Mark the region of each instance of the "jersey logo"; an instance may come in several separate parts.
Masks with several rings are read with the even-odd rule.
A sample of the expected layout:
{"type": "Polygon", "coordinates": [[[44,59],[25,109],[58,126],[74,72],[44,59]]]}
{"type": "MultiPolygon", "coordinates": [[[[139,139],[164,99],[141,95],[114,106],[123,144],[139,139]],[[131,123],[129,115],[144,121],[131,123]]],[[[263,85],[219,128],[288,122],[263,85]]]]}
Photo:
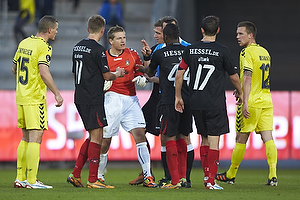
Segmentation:
{"type": "Polygon", "coordinates": [[[129,60],[126,60],[125,62],[126,66],[129,66],[129,60]]]}
{"type": "Polygon", "coordinates": [[[50,55],[46,55],[46,59],[49,63],[51,59],[51,56],[50,55]]]}

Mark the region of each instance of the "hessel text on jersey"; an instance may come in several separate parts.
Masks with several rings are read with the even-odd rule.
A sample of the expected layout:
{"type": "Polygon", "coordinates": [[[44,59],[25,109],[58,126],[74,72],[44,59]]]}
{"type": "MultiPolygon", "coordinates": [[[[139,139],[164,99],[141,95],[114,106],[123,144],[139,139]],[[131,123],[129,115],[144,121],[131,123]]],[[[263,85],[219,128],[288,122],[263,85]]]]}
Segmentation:
{"type": "Polygon", "coordinates": [[[193,55],[193,54],[196,55],[200,54],[202,55],[206,55],[219,56],[219,52],[218,51],[214,51],[210,49],[188,49],[190,50],[190,54],[193,55]]]}
{"type": "Polygon", "coordinates": [[[73,50],[74,51],[84,52],[89,53],[91,52],[91,49],[86,47],[87,46],[75,46],[73,50]]]}
{"type": "Polygon", "coordinates": [[[172,50],[168,51],[164,51],[164,55],[165,57],[176,56],[181,56],[183,54],[184,50],[172,50]]]}

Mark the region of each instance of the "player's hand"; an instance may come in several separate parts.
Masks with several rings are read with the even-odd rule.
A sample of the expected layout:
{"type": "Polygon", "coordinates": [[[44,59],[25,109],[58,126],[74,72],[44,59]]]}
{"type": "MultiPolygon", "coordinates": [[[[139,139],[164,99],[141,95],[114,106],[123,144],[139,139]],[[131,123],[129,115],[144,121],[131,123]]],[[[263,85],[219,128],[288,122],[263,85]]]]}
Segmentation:
{"type": "Polygon", "coordinates": [[[146,56],[150,56],[152,52],[151,48],[149,46],[145,40],[143,39],[142,38],[141,42],[143,46],[141,51],[142,55],[146,57],[146,56]]]}
{"type": "Polygon", "coordinates": [[[56,94],[58,95],[55,95],[55,99],[57,103],[55,105],[56,107],[60,107],[63,103],[64,100],[60,94],[56,94]]]}
{"type": "Polygon", "coordinates": [[[132,81],[132,82],[136,82],[139,87],[145,87],[148,81],[146,77],[142,75],[135,77],[132,81]]]}
{"type": "Polygon", "coordinates": [[[236,101],[236,105],[241,105],[243,101],[243,95],[238,93],[236,89],[235,89],[233,93],[234,97],[235,95],[236,101]]]}
{"type": "Polygon", "coordinates": [[[248,110],[248,103],[243,102],[245,103],[243,103],[243,107],[242,111],[243,115],[246,119],[250,117],[250,112],[248,110]]]}
{"type": "Polygon", "coordinates": [[[175,97],[175,110],[181,113],[183,113],[184,107],[184,103],[182,98],[179,98],[175,97]]]}
{"type": "Polygon", "coordinates": [[[119,75],[118,77],[124,77],[125,73],[125,72],[124,68],[117,67],[116,72],[120,74],[119,75]]]}
{"type": "Polygon", "coordinates": [[[140,67],[136,70],[139,72],[145,73],[145,68],[147,68],[142,65],[136,64],[137,67],[140,67]]]}

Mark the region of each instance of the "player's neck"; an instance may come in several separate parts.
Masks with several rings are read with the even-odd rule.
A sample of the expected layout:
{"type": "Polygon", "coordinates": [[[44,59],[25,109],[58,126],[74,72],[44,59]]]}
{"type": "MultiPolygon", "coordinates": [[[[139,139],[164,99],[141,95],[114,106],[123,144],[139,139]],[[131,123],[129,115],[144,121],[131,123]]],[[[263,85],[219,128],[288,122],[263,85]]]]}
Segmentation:
{"type": "Polygon", "coordinates": [[[47,42],[48,42],[48,38],[45,34],[41,33],[37,33],[36,36],[37,37],[41,37],[42,38],[47,42]]]}
{"type": "Polygon", "coordinates": [[[111,48],[109,51],[110,55],[114,56],[118,56],[123,53],[124,50],[123,49],[119,50],[114,48],[111,48]]]}
{"type": "Polygon", "coordinates": [[[216,35],[214,36],[207,36],[205,35],[202,39],[201,41],[211,42],[215,42],[216,40],[216,35]]]}

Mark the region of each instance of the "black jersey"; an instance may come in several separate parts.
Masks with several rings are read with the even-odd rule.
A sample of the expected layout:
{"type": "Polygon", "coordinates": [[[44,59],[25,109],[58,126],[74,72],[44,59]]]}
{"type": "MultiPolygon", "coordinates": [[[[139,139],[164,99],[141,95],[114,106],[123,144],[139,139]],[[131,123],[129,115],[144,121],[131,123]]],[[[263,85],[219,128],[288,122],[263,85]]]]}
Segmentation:
{"type": "MultiPolygon", "coordinates": [[[[176,73],[178,69],[178,66],[181,60],[183,52],[186,47],[178,43],[174,43],[168,45],[165,47],[154,52],[152,56],[151,62],[149,66],[150,69],[155,70],[159,65],[159,84],[161,92],[161,104],[175,104],[175,81],[176,73]]],[[[187,76],[185,75],[184,81],[182,87],[182,97],[187,103],[189,100],[188,94],[189,95],[187,83],[187,76]]],[[[188,71],[185,73],[188,74],[188,71]]]]}
{"type": "Polygon", "coordinates": [[[237,73],[237,68],[233,61],[231,54],[228,48],[216,42],[207,42],[199,41],[187,47],[186,48],[182,57],[182,61],[179,66],[184,69],[189,68],[190,74],[190,80],[189,84],[190,92],[191,108],[194,110],[210,110],[225,109],[226,105],[225,88],[224,89],[225,82],[226,72],[230,75],[237,73]]]}
{"type": "Polygon", "coordinates": [[[76,104],[96,105],[104,103],[104,94],[103,90],[104,80],[102,73],[110,71],[107,65],[106,55],[104,47],[94,40],[93,40],[87,38],[82,40],[74,46],[73,51],[73,55],[72,59],[73,63],[72,71],[75,76],[75,89],[74,100],[76,104]]]}

